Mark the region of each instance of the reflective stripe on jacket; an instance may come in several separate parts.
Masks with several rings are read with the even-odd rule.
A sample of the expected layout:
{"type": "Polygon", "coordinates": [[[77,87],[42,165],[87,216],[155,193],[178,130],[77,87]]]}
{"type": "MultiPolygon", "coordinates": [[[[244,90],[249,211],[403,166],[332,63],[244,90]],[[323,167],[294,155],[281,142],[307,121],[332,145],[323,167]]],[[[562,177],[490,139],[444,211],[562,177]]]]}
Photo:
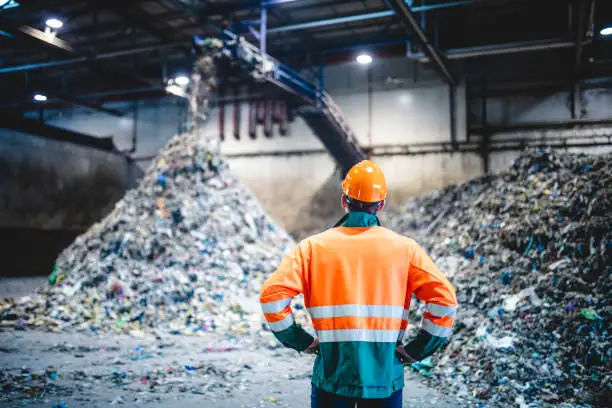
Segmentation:
{"type": "MultiPolygon", "coordinates": [[[[385,398],[404,386],[404,368],[395,354],[396,344],[402,339],[408,324],[408,312],[413,293],[427,304],[419,336],[411,345],[421,347],[431,339],[443,339],[449,336],[455,319],[456,298],[454,288],[415,241],[378,226],[368,227],[351,227],[339,226],[304,240],[285,258],[277,270],[262,287],[260,300],[266,319],[277,338],[285,345],[302,352],[314,339],[295,323],[289,303],[293,297],[302,293],[319,340],[319,354],[315,361],[312,380],[314,385],[321,390],[349,397],[364,398],[385,398]]],[[[419,359],[429,352],[420,350],[419,359]]],[[[364,220],[364,225],[373,225],[368,220],[364,220]]]]}

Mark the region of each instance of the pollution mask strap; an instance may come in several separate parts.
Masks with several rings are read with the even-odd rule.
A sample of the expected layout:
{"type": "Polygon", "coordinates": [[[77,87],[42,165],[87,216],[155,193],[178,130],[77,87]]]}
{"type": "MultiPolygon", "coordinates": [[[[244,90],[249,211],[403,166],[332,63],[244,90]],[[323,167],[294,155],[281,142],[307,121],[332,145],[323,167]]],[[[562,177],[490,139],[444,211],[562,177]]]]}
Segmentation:
{"type": "Polygon", "coordinates": [[[347,219],[349,215],[349,213],[347,213],[334,225],[333,229],[334,228],[341,226],[347,219]]]}

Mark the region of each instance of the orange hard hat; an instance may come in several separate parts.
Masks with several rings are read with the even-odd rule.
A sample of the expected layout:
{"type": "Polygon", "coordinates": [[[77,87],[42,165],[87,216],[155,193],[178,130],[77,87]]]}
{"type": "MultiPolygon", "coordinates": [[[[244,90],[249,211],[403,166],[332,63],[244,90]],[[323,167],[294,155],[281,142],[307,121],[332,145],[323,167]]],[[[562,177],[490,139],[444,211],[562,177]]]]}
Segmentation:
{"type": "Polygon", "coordinates": [[[360,201],[369,203],[382,201],[386,198],[387,192],[387,187],[385,177],[381,169],[373,162],[369,160],[365,160],[358,163],[351,168],[347,174],[342,184],[342,191],[347,196],[360,201]]]}

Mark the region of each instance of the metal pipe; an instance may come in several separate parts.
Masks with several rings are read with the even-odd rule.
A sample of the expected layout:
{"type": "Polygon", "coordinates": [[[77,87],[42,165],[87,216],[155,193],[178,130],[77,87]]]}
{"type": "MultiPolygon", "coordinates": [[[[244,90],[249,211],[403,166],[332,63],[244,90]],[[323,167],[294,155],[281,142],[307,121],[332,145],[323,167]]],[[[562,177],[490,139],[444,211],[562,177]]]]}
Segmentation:
{"type": "Polygon", "coordinates": [[[263,7],[266,7],[276,5],[294,2],[298,0],[269,0],[261,3],[262,8],[263,7]]]}
{"type": "MultiPolygon", "coordinates": [[[[426,31],[426,12],[422,12],[421,15],[421,28],[424,30],[422,31],[426,31]]],[[[412,11],[412,4],[408,4],[409,7],[412,11]]],[[[422,0],[424,5],[426,0],[422,0]]]]}
{"type": "Polygon", "coordinates": [[[524,131],[563,129],[570,129],[579,126],[612,126],[612,118],[608,118],[606,119],[600,119],[590,120],[580,119],[576,120],[556,121],[542,122],[528,123],[530,122],[505,125],[488,125],[487,129],[480,127],[475,127],[467,131],[476,134],[481,134],[485,131],[494,134],[524,131]]]}
{"type": "Polygon", "coordinates": [[[35,63],[3,68],[0,68],[0,74],[12,73],[13,72],[26,71],[45,68],[65,65],[69,65],[83,62],[88,61],[86,57],[72,59],[56,61],[44,62],[35,63]]]}
{"type": "MultiPolygon", "coordinates": [[[[268,33],[275,33],[299,30],[313,28],[343,24],[353,22],[389,17],[395,15],[394,10],[386,10],[384,11],[376,12],[322,20],[314,21],[283,26],[268,29],[268,33]]],[[[424,12],[432,10],[459,6],[478,2],[484,0],[465,0],[424,6],[419,6],[412,8],[412,12],[424,12]]]]}
{"type": "MultiPolygon", "coordinates": [[[[552,42],[553,40],[545,40],[543,41],[505,44],[499,45],[476,47],[448,50],[445,54],[446,59],[462,59],[493,55],[500,55],[526,52],[575,47],[574,42],[552,42]]],[[[406,57],[424,63],[429,62],[429,58],[422,53],[412,53],[409,51],[406,57]]],[[[588,40],[585,44],[589,44],[588,40]]]]}
{"type": "Polygon", "coordinates": [[[352,22],[368,20],[393,16],[395,13],[390,10],[357,15],[314,21],[283,26],[268,29],[268,33],[275,33],[299,30],[313,28],[335,25],[338,25],[352,22]]]}
{"type": "MultiPolygon", "coordinates": [[[[320,47],[317,49],[307,49],[308,52],[314,55],[318,55],[335,54],[339,51],[356,50],[361,50],[365,48],[372,47],[382,47],[392,45],[401,44],[405,44],[410,38],[404,38],[389,40],[372,42],[353,45],[342,46],[338,47],[321,49],[320,47]]],[[[303,55],[304,51],[303,49],[299,49],[283,55],[303,55]]]]}
{"type": "Polygon", "coordinates": [[[388,0],[388,2],[395,11],[406,28],[412,30],[424,51],[434,63],[435,67],[438,72],[446,81],[450,86],[456,86],[457,82],[450,71],[445,62],[436,49],[431,44],[426,34],[420,26],[413,13],[408,6],[403,0],[388,0]]]}
{"type": "Polygon", "coordinates": [[[75,64],[89,61],[93,61],[107,59],[152,51],[184,46],[184,43],[171,43],[173,44],[154,45],[130,49],[121,50],[103,53],[89,57],[81,57],[65,60],[34,63],[2,68],[0,68],[0,74],[12,73],[13,72],[27,71],[44,68],[75,64]]]}
{"type": "Polygon", "coordinates": [[[256,30],[252,25],[248,25],[248,29],[251,34],[257,41],[261,41],[261,37],[259,31],[256,30]]]}
{"type": "MultiPolygon", "coordinates": [[[[564,140],[560,138],[543,142],[535,140],[523,139],[518,139],[504,143],[493,142],[489,147],[489,151],[493,152],[510,151],[519,151],[528,146],[533,147],[549,147],[554,149],[559,148],[563,149],[575,147],[580,148],[612,145],[612,138],[608,136],[603,136],[600,142],[594,138],[581,138],[577,143],[572,140],[569,144],[570,139],[564,140]]],[[[390,146],[378,145],[373,148],[372,155],[376,157],[387,156],[411,156],[437,154],[448,154],[453,153],[449,142],[438,142],[427,148],[422,148],[418,145],[396,145],[390,146]]],[[[286,150],[264,151],[245,153],[228,153],[224,156],[231,158],[248,158],[278,156],[295,156],[327,154],[327,150],[323,149],[305,149],[303,150],[286,150]]],[[[458,147],[458,152],[463,153],[480,153],[480,147],[473,143],[460,143],[458,147]]],[[[149,157],[140,157],[132,160],[149,160],[155,158],[151,156],[149,157]]]]}

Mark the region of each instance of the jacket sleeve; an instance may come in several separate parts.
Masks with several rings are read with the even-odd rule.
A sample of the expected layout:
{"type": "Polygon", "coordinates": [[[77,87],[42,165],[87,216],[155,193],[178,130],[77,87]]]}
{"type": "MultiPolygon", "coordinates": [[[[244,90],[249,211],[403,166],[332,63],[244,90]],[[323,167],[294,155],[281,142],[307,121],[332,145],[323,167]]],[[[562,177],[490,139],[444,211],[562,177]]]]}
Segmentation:
{"type": "Polygon", "coordinates": [[[416,297],[425,302],[425,310],[420,330],[416,337],[405,346],[405,351],[418,362],[432,354],[445,344],[452,332],[452,328],[455,320],[457,304],[455,289],[445,276],[439,270],[432,260],[421,247],[415,244],[413,253],[410,262],[408,278],[408,296],[414,293],[416,297]]]}
{"type": "Polygon", "coordinates": [[[285,346],[301,352],[308,348],[315,339],[303,329],[295,321],[290,305],[292,298],[305,291],[304,272],[308,269],[309,256],[308,245],[302,242],[289,254],[283,260],[278,268],[262,287],[260,295],[260,301],[265,318],[275,337],[285,346]]]}

